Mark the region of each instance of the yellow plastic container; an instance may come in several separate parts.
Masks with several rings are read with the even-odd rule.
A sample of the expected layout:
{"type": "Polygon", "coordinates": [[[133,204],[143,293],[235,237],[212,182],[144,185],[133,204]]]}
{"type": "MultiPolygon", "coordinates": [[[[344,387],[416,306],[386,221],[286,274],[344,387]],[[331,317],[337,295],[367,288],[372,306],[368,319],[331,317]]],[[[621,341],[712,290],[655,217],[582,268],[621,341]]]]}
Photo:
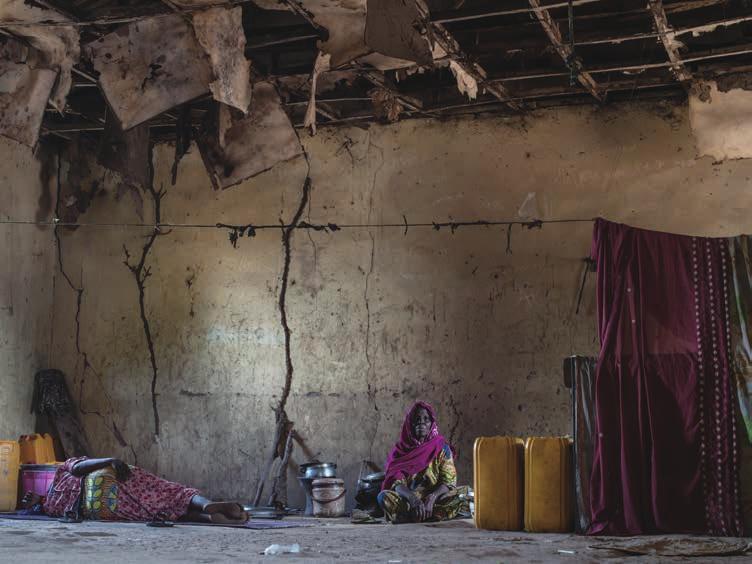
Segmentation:
{"type": "Polygon", "coordinates": [[[474,497],[475,509],[474,520],[476,527],[483,529],[516,531],[523,528],[523,441],[519,438],[496,436],[498,437],[480,437],[475,440],[474,447],[474,497]]]}
{"type": "Polygon", "coordinates": [[[574,526],[572,455],[572,440],[564,437],[532,437],[527,439],[525,446],[525,508],[524,512],[525,530],[531,532],[563,533],[572,531],[574,526]]]}
{"type": "Polygon", "coordinates": [[[20,452],[20,464],[46,464],[55,462],[55,455],[53,441],[52,437],[48,434],[33,434],[29,435],[22,435],[19,440],[20,452]]]}
{"type": "Polygon", "coordinates": [[[20,450],[18,441],[0,441],[0,512],[10,512],[16,510],[18,495],[18,483],[20,459],[20,450]]]}

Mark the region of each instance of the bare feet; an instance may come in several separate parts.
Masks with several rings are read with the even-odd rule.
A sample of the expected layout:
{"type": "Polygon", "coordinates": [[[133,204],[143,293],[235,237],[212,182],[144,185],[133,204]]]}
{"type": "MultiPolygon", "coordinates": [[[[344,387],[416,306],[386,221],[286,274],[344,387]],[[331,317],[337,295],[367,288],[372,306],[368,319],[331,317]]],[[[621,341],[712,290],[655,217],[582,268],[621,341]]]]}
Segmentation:
{"type": "Polygon", "coordinates": [[[248,520],[248,515],[240,504],[235,502],[210,502],[205,505],[202,512],[213,516],[217,515],[221,515],[227,519],[234,521],[244,522],[248,520]]]}
{"type": "Polygon", "coordinates": [[[30,508],[40,502],[41,502],[41,496],[31,491],[27,491],[23,497],[21,501],[21,507],[26,509],[30,508]]]}

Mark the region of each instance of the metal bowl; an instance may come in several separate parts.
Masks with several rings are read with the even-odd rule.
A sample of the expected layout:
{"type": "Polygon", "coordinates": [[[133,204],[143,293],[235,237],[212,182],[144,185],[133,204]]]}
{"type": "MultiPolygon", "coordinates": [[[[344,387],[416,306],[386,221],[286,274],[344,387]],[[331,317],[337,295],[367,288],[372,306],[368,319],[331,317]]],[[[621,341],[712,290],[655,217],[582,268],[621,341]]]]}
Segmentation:
{"type": "Polygon", "coordinates": [[[311,463],[307,463],[300,465],[300,476],[303,477],[312,479],[321,478],[332,478],[336,477],[336,471],[337,465],[334,463],[329,463],[313,462],[311,463]]]}
{"type": "Polygon", "coordinates": [[[258,507],[248,506],[244,506],[244,510],[248,513],[250,518],[255,519],[272,519],[276,520],[281,519],[285,516],[285,511],[274,507],[262,506],[258,507]]]}
{"type": "Polygon", "coordinates": [[[382,482],[385,478],[385,472],[378,472],[376,473],[369,474],[361,478],[361,482],[370,482],[368,483],[382,482]]]}

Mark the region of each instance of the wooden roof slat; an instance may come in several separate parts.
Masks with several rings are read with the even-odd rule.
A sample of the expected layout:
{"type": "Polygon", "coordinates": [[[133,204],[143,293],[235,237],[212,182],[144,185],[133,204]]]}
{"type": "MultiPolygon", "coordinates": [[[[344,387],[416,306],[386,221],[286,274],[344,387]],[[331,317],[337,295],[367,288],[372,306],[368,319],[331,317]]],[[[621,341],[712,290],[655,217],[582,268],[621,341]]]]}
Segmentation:
{"type": "Polygon", "coordinates": [[[648,8],[652,15],[655,26],[670,62],[672,70],[678,81],[685,84],[692,80],[692,75],[685,65],[681,58],[674,33],[668,22],[662,0],[648,0],[648,8]]]}
{"type": "Polygon", "coordinates": [[[560,56],[568,66],[574,66],[577,79],[580,83],[594,98],[600,102],[604,102],[604,96],[600,91],[597,83],[587,71],[582,70],[571,45],[564,42],[558,25],[552,18],[548,10],[541,7],[539,0],[529,0],[530,6],[535,10],[535,14],[549,39],[560,56]]]}
{"type": "Polygon", "coordinates": [[[479,87],[485,90],[514,110],[521,110],[521,105],[512,100],[512,94],[500,83],[491,83],[487,81],[487,73],[480,64],[469,59],[456,40],[443,24],[430,21],[428,7],[423,0],[415,0],[418,7],[430,28],[434,40],[446,53],[448,57],[456,62],[462,70],[473,78],[479,87]]]}

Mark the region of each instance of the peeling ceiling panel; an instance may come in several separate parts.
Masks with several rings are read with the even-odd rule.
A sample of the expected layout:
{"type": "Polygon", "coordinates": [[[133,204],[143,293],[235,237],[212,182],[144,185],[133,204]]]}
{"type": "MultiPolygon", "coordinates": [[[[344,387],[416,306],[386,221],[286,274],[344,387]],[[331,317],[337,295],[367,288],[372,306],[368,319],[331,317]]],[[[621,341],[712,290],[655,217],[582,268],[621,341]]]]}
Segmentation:
{"type": "Polygon", "coordinates": [[[413,61],[386,56],[380,53],[376,53],[374,52],[357,59],[359,63],[367,64],[382,72],[407,68],[423,68],[421,67],[417,67],[413,61]]]}
{"type": "Polygon", "coordinates": [[[242,25],[242,7],[236,7],[231,9],[215,8],[193,13],[192,18],[195,35],[209,57],[215,79],[209,86],[215,100],[225,103],[247,113],[251,98],[250,62],[245,57],[246,38],[242,25]]]}
{"type": "Polygon", "coordinates": [[[15,40],[9,39],[0,43],[0,134],[30,147],[34,147],[37,142],[45,110],[58,73],[50,69],[38,68],[34,59],[38,55],[35,51],[15,40]]]}
{"type": "Polygon", "coordinates": [[[61,112],[64,110],[67,97],[72,84],[71,69],[79,60],[80,55],[79,34],[77,27],[63,25],[57,26],[48,24],[70,22],[70,20],[56,11],[27,4],[22,0],[1,0],[0,5],[0,21],[37,22],[45,22],[46,25],[7,26],[8,31],[26,41],[42,55],[36,66],[60,72],[49,101],[54,108],[61,112]]]}
{"type": "Polygon", "coordinates": [[[86,46],[86,50],[95,68],[100,74],[99,83],[109,105],[120,121],[123,129],[127,130],[170,109],[207,93],[213,77],[208,59],[198,42],[191,27],[179,14],[169,16],[150,18],[126,25],[86,46]]]}
{"type": "Polygon", "coordinates": [[[315,22],[329,32],[329,40],[319,42],[318,46],[321,51],[331,55],[331,62],[332,68],[338,67],[369,53],[370,49],[366,45],[365,36],[366,5],[368,0],[254,0],[255,4],[262,9],[273,10],[290,10],[289,4],[294,3],[310,14],[315,22]]]}
{"type": "Polygon", "coordinates": [[[299,156],[303,151],[298,137],[284,109],[274,86],[267,82],[259,82],[253,85],[253,97],[250,114],[245,116],[223,104],[215,104],[215,115],[208,118],[204,130],[197,140],[201,154],[213,185],[215,189],[226,189],[270,169],[277,164],[299,156]]]}
{"type": "Polygon", "coordinates": [[[145,188],[149,186],[150,180],[150,173],[149,128],[148,124],[142,124],[124,132],[111,112],[109,112],[105,123],[105,128],[100,143],[98,161],[101,165],[120,174],[127,183],[145,188]]]}
{"type": "Polygon", "coordinates": [[[337,12],[323,12],[315,15],[315,20],[329,31],[329,40],[320,43],[319,48],[324,52],[331,55],[331,64],[333,68],[344,65],[361,56],[368,54],[369,50],[365,43],[365,18],[363,13],[347,11],[337,12]]]}
{"type": "Polygon", "coordinates": [[[432,65],[433,59],[430,45],[426,36],[420,33],[418,24],[421,20],[421,14],[415,2],[406,2],[402,0],[368,0],[366,19],[365,40],[369,48],[376,52],[386,56],[414,62],[424,66],[432,65]]]}
{"type": "Polygon", "coordinates": [[[752,158],[752,91],[739,88],[731,89],[725,92],[719,90],[716,82],[709,82],[710,99],[706,102],[702,101],[697,94],[690,94],[689,101],[690,124],[696,140],[698,156],[710,156],[717,160],[752,158]]]}

